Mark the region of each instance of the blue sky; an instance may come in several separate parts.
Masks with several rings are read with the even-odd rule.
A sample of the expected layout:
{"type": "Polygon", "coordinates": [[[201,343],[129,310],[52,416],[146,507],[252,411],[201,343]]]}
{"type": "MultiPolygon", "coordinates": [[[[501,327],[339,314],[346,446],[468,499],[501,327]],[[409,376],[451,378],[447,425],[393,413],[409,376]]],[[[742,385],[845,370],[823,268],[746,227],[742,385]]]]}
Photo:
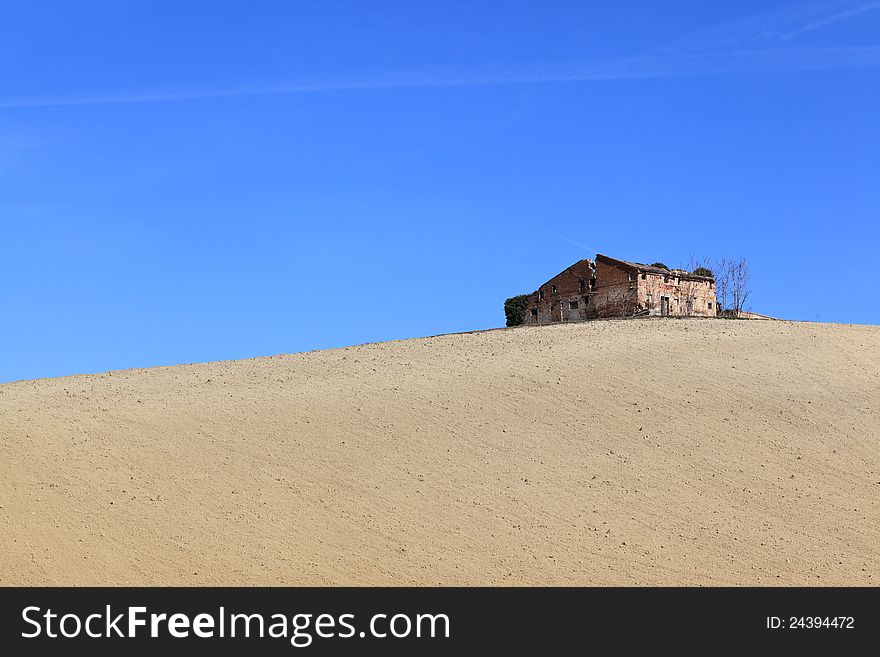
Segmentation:
{"type": "Polygon", "coordinates": [[[600,252],[627,259],[681,265],[695,256],[742,255],[752,262],[753,309],[783,318],[877,324],[880,320],[873,282],[880,232],[880,1],[634,1],[232,2],[34,0],[3,5],[0,22],[0,246],[0,381],[166,364],[247,357],[500,326],[504,297],[530,290],[575,260],[600,252]]]}

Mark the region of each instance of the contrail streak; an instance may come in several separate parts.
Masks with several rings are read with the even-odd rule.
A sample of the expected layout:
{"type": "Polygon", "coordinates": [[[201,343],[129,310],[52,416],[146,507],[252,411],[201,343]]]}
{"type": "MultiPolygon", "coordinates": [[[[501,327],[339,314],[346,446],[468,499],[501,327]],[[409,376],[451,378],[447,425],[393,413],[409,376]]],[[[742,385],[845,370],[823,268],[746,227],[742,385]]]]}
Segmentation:
{"type": "Polygon", "coordinates": [[[481,71],[457,71],[397,72],[354,78],[261,86],[247,86],[198,90],[108,94],[0,99],[0,109],[110,105],[180,101],[273,95],[416,88],[486,86],[580,82],[656,78],[743,72],[773,72],[854,68],[872,68],[880,66],[880,46],[829,48],[795,48],[709,52],[681,52],[671,51],[643,56],[583,63],[560,63],[549,65],[485,69],[481,71]]]}
{"type": "Polygon", "coordinates": [[[836,13],[823,19],[817,20],[790,32],[782,36],[783,39],[791,39],[801,35],[841,21],[847,20],[871,11],[880,9],[880,2],[872,2],[867,4],[856,7],[836,13]]]}

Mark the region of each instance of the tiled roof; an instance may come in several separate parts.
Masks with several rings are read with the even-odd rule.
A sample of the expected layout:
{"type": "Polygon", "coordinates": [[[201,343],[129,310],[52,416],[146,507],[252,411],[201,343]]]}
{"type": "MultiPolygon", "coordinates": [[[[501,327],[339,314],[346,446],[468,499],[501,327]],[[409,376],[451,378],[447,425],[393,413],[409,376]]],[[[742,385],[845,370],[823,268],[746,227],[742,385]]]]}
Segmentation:
{"type": "Polygon", "coordinates": [[[624,265],[642,272],[659,274],[664,275],[672,275],[686,278],[702,280],[714,280],[714,277],[700,276],[687,271],[679,269],[666,269],[641,263],[626,261],[609,257],[602,254],[597,254],[596,259],[597,261],[601,259],[607,261],[624,265]]]}

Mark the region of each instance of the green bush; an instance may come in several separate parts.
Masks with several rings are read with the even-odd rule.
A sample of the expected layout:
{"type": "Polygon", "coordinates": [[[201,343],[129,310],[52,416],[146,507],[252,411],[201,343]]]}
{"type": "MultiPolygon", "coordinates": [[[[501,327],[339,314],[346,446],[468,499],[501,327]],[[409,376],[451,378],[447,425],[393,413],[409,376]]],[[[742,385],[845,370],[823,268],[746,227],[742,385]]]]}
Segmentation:
{"type": "Polygon", "coordinates": [[[696,268],[692,273],[699,276],[709,277],[714,278],[714,275],[711,269],[702,266],[696,268]]]}
{"type": "Polygon", "coordinates": [[[649,266],[664,269],[668,271],[669,269],[670,268],[663,263],[661,262],[655,262],[649,266]]]}
{"type": "Polygon", "coordinates": [[[504,310],[506,318],[506,326],[510,327],[520,325],[524,323],[530,295],[522,294],[506,299],[504,303],[504,310]]]}

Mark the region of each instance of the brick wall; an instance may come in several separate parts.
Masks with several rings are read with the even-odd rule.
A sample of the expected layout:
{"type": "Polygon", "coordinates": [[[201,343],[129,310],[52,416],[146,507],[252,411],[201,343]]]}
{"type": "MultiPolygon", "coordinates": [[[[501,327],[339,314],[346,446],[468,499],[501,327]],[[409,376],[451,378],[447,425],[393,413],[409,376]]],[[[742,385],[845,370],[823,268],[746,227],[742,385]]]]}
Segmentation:
{"type": "Polygon", "coordinates": [[[596,316],[603,317],[632,315],[637,309],[637,272],[626,265],[597,258],[596,267],[597,286],[594,300],[596,316]]]}
{"type": "Polygon", "coordinates": [[[685,276],[678,272],[673,271],[666,275],[642,272],[638,280],[638,308],[647,310],[652,315],[661,315],[665,304],[669,316],[716,316],[715,281],[685,276]],[[663,302],[664,296],[667,301],[663,302]]]}
{"type": "Polygon", "coordinates": [[[596,285],[594,263],[589,260],[581,260],[545,283],[530,297],[526,318],[526,324],[543,324],[553,322],[587,319],[591,316],[590,303],[592,287],[596,285]]]}
{"type": "Polygon", "coordinates": [[[715,285],[714,281],[675,270],[660,273],[654,268],[616,260],[599,255],[595,261],[581,260],[548,281],[531,295],[525,320],[525,324],[543,324],[604,317],[628,316],[642,311],[652,315],[689,316],[715,316],[716,310],[715,285]]]}

